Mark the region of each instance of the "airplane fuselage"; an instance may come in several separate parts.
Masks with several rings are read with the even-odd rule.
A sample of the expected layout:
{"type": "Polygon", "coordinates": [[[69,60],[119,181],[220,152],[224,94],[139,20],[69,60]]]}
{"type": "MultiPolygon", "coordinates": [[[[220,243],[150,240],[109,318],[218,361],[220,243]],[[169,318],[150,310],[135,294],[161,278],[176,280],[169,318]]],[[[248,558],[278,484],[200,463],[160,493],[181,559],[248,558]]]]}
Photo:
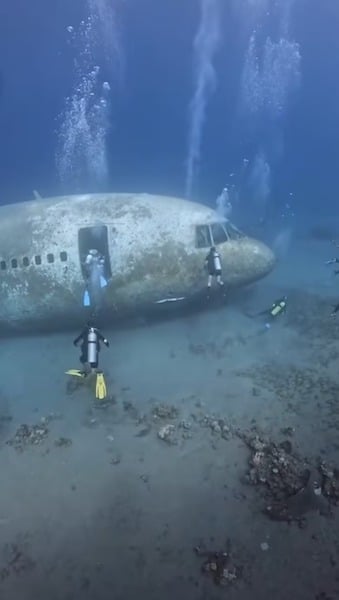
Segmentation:
{"type": "Polygon", "coordinates": [[[204,260],[211,245],[217,246],[222,258],[224,281],[229,286],[239,286],[259,279],[268,273],[274,265],[274,255],[263,243],[240,234],[232,224],[221,225],[216,212],[208,207],[182,199],[144,194],[91,194],[51,198],[0,207],[1,246],[0,251],[0,324],[7,328],[28,329],[48,323],[52,329],[61,329],[66,322],[83,319],[82,301],[86,277],[84,262],[90,248],[96,248],[105,258],[105,277],[108,282],[104,292],[105,310],[117,314],[172,297],[189,297],[206,287],[206,274],[203,269],[204,260]]]}

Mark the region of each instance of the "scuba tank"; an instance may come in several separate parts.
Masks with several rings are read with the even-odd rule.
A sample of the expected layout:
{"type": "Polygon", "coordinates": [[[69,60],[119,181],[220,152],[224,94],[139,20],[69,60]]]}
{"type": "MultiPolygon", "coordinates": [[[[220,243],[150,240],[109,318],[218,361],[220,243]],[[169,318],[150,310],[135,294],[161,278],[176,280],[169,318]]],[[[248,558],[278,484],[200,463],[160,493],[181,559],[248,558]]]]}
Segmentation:
{"type": "Polygon", "coordinates": [[[285,297],[282,298],[282,299],[275,302],[272,306],[270,311],[270,315],[273,317],[275,317],[277,316],[286,309],[287,298],[285,297]]]}
{"type": "Polygon", "coordinates": [[[88,356],[87,357],[88,363],[96,363],[97,361],[97,334],[95,329],[91,327],[88,332],[87,343],[87,352],[88,356]]]}
{"type": "Polygon", "coordinates": [[[213,258],[213,262],[215,271],[221,271],[221,263],[219,254],[215,251],[214,250],[213,258]]]}
{"type": "Polygon", "coordinates": [[[264,327],[263,331],[266,331],[270,329],[272,320],[274,319],[281,314],[283,314],[286,309],[287,303],[287,298],[286,296],[281,299],[273,303],[271,308],[269,312],[270,318],[271,316],[271,321],[267,321],[264,325],[264,327]]]}

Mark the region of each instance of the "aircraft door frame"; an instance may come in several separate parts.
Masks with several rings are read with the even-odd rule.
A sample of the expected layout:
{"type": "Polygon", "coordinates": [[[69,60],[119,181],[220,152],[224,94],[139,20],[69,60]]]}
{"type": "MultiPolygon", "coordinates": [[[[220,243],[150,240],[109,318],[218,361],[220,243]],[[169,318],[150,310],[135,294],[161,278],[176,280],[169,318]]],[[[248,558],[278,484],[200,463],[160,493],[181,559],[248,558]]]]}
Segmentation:
{"type": "Polygon", "coordinates": [[[111,279],[112,275],[110,253],[108,224],[100,224],[94,225],[90,225],[78,228],[78,249],[81,271],[84,279],[86,280],[87,276],[85,266],[85,260],[90,249],[97,249],[100,254],[105,258],[104,267],[104,275],[107,280],[111,279]]]}

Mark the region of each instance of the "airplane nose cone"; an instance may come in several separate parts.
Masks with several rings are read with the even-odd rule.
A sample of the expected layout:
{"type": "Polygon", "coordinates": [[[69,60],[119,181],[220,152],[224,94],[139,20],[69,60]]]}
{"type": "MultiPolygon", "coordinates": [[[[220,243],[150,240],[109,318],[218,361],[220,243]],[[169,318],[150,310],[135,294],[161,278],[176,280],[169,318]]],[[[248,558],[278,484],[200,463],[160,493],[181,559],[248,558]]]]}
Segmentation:
{"type": "Polygon", "coordinates": [[[248,242],[248,252],[249,272],[253,275],[253,279],[257,280],[265,276],[271,272],[276,262],[276,258],[272,250],[267,246],[263,243],[257,240],[249,239],[248,242]]]}
{"type": "Polygon", "coordinates": [[[259,280],[268,274],[273,268],[276,261],[275,256],[271,249],[263,243],[253,238],[245,237],[234,242],[228,242],[223,245],[220,250],[222,254],[223,270],[225,283],[236,286],[250,283],[259,280]]]}
{"type": "Polygon", "coordinates": [[[249,240],[250,252],[252,256],[252,260],[251,260],[253,271],[256,274],[255,277],[257,280],[271,272],[276,262],[276,258],[273,251],[265,244],[256,240],[249,240]]]}

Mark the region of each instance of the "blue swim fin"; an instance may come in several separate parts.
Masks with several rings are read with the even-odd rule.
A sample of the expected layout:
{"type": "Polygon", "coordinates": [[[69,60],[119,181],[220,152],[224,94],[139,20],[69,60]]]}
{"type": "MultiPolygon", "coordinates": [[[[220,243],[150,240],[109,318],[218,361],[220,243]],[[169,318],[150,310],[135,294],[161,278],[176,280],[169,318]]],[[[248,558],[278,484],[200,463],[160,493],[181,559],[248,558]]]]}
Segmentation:
{"type": "Polygon", "coordinates": [[[90,306],[90,299],[89,294],[87,288],[84,293],[83,300],[83,306],[87,307],[90,306]]]}

